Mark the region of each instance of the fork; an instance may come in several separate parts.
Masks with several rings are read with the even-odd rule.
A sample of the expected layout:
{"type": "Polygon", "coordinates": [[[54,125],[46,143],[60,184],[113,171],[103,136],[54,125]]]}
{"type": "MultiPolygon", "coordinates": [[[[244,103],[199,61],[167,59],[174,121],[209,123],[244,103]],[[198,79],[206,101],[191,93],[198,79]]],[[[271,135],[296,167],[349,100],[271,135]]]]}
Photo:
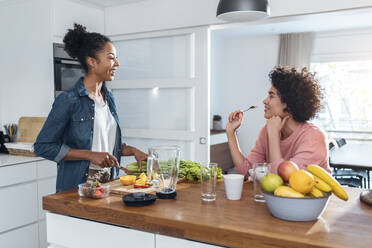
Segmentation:
{"type": "Polygon", "coordinates": [[[248,108],[242,111],[243,113],[246,112],[251,109],[258,108],[258,106],[254,105],[253,105],[248,108]]]}

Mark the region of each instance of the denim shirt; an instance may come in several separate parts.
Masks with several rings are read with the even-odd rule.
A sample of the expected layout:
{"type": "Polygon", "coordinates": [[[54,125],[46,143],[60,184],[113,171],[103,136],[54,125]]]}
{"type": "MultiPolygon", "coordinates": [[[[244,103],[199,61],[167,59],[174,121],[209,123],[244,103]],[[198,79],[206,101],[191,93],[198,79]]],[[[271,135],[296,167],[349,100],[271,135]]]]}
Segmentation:
{"type": "MultiPolygon", "coordinates": [[[[71,149],[80,149],[91,150],[92,146],[94,121],[95,115],[95,102],[89,98],[89,94],[84,85],[82,77],[71,90],[61,93],[54,101],[52,108],[44,125],[40,132],[34,145],[34,151],[36,155],[57,162],[58,168],[56,188],[57,192],[77,188],[78,184],[86,182],[89,168],[90,161],[86,160],[62,160],[71,149]]],[[[112,92],[107,89],[104,82],[101,89],[112,114],[117,123],[117,129],[113,154],[120,163],[122,149],[121,132],[115,104],[112,92]]],[[[113,178],[117,177],[119,170],[113,168],[111,174],[113,178]]]]}

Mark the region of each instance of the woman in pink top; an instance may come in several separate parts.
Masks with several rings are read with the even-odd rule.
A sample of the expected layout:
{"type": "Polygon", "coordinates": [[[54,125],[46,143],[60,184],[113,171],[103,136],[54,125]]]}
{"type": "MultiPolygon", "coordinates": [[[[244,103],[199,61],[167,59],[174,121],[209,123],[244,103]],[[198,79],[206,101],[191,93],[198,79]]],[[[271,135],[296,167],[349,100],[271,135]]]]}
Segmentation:
{"type": "Polygon", "coordinates": [[[264,99],[266,124],[261,130],[255,145],[248,157],[244,157],[240,150],[237,137],[235,132],[241,125],[243,118],[243,112],[240,110],[233,112],[229,115],[229,121],[226,126],[226,132],[230,150],[235,167],[237,172],[246,176],[253,163],[266,162],[271,164],[270,171],[277,174],[277,169],[281,162],[288,160],[295,162],[301,169],[305,169],[308,164],[317,164],[331,173],[329,165],[328,158],[327,140],[323,132],[317,127],[307,121],[314,117],[321,107],[322,94],[318,82],[310,72],[305,68],[298,72],[295,68],[281,67],[277,67],[269,74],[272,85],[268,92],[268,96],[264,99]]]}

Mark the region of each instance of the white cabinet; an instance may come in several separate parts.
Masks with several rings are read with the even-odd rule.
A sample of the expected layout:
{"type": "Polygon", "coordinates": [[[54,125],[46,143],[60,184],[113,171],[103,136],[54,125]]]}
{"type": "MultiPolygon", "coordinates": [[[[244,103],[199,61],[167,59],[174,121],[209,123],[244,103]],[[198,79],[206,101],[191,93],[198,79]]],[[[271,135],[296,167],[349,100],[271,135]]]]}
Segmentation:
{"type": "Polygon", "coordinates": [[[105,247],[137,247],[137,246],[149,248],[172,248],[176,247],[189,248],[217,248],[222,246],[217,246],[200,242],[166,236],[132,229],[93,221],[51,213],[47,213],[47,235],[50,248],[65,247],[63,248],[82,247],[98,248],[105,247]]]}
{"type": "Polygon", "coordinates": [[[42,209],[42,200],[43,196],[47,196],[46,195],[55,193],[56,183],[56,177],[52,177],[54,178],[49,178],[41,180],[39,180],[37,184],[38,190],[38,197],[37,195],[38,200],[39,210],[38,219],[41,220],[45,219],[45,212],[47,212],[42,209]]]}
{"type": "Polygon", "coordinates": [[[46,248],[48,247],[47,238],[46,223],[46,219],[39,221],[38,225],[39,239],[39,248],[46,248]]]}
{"type": "Polygon", "coordinates": [[[40,220],[44,220],[45,218],[45,212],[42,208],[42,200],[43,196],[45,196],[49,194],[52,194],[56,192],[56,185],[57,167],[55,163],[55,162],[50,161],[46,160],[42,160],[37,162],[37,173],[38,183],[37,181],[38,187],[38,202],[39,210],[38,219],[40,220]]]}
{"type": "Polygon", "coordinates": [[[155,248],[154,240],[155,238],[154,234],[122,227],[81,219],[51,213],[47,213],[47,228],[48,242],[50,243],[50,247],[66,247],[64,248],[81,247],[99,248],[106,247],[138,247],[155,248]]]}
{"type": "Polygon", "coordinates": [[[39,247],[38,236],[38,226],[37,224],[33,224],[27,226],[16,229],[10,232],[6,232],[6,233],[0,235],[0,247],[7,248],[37,248],[39,247]]]}
{"type": "Polygon", "coordinates": [[[0,206],[0,247],[11,247],[43,248],[47,247],[46,236],[46,230],[45,211],[42,210],[42,197],[48,194],[55,193],[57,168],[56,164],[50,161],[44,160],[35,161],[35,158],[29,159],[23,157],[19,157],[7,155],[0,155],[0,165],[9,158],[15,163],[8,163],[4,166],[0,166],[0,199],[2,199],[0,206]]]}
{"type": "Polygon", "coordinates": [[[0,215],[0,232],[2,232],[24,225],[32,223],[37,221],[38,217],[37,190],[37,182],[32,182],[9,187],[5,187],[0,189],[0,199],[2,199],[0,215]]]}
{"type": "Polygon", "coordinates": [[[222,246],[217,246],[200,242],[183,239],[166,236],[162,235],[156,234],[155,243],[156,241],[156,248],[172,248],[176,247],[189,248],[217,248],[222,246]]]}
{"type": "Polygon", "coordinates": [[[19,164],[8,166],[6,166],[0,167],[0,187],[2,187],[16,184],[24,182],[32,181],[36,179],[36,162],[31,163],[19,164]]]}

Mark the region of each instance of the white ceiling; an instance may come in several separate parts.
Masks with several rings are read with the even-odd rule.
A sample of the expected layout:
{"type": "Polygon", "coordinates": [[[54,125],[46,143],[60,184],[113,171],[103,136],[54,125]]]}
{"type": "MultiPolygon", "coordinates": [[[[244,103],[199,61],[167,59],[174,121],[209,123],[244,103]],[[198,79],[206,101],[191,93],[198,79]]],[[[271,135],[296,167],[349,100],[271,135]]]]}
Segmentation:
{"type": "Polygon", "coordinates": [[[214,34],[222,36],[238,36],[261,35],[303,32],[321,32],[353,29],[372,28],[372,8],[360,8],[362,9],[357,9],[342,11],[336,11],[328,13],[324,13],[304,15],[280,17],[273,17],[265,20],[252,22],[223,24],[211,26],[214,34]]]}
{"type": "Polygon", "coordinates": [[[80,0],[80,1],[89,3],[102,7],[106,7],[125,4],[136,2],[145,1],[143,0],[80,0]]]}

